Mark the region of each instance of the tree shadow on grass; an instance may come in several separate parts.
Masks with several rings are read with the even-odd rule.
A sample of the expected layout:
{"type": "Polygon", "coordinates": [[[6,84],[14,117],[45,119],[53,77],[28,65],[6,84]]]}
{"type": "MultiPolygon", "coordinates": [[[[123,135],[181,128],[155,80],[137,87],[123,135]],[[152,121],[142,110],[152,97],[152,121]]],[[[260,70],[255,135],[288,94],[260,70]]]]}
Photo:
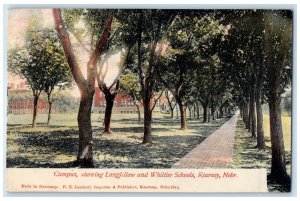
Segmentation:
{"type": "MultiPolygon", "coordinates": [[[[143,126],[132,126],[130,127],[116,127],[111,128],[111,131],[116,133],[120,133],[120,134],[124,135],[132,133],[143,133],[143,126]]],[[[168,132],[172,130],[172,129],[161,127],[156,127],[151,129],[154,133],[159,131],[160,132],[168,132]]],[[[100,132],[100,133],[104,131],[104,128],[96,128],[92,130],[95,132],[100,132]]]]}
{"type": "MultiPolygon", "coordinates": [[[[190,135],[182,136],[159,136],[153,135],[153,143],[150,145],[145,145],[138,142],[134,142],[112,139],[106,140],[98,136],[94,138],[94,165],[98,168],[170,168],[176,162],[190,151],[194,147],[200,143],[204,138],[200,136],[190,135]]],[[[18,133],[17,138],[15,139],[8,139],[8,146],[17,147],[15,151],[8,149],[7,158],[7,167],[28,168],[65,168],[76,167],[76,163],[74,163],[74,159],[76,158],[78,146],[78,130],[66,130],[64,131],[38,132],[30,133],[18,133]],[[61,160],[57,159],[58,155],[67,158],[73,155],[73,160],[61,160]]]]}
{"type": "Polygon", "coordinates": [[[23,157],[16,157],[14,158],[7,158],[6,163],[8,168],[12,167],[15,168],[67,168],[78,167],[78,164],[74,161],[58,163],[44,162],[43,164],[43,162],[28,160],[27,158],[23,157]]]}
{"type": "Polygon", "coordinates": [[[199,144],[199,141],[205,139],[197,136],[196,136],[153,136],[153,143],[150,145],[146,145],[139,143],[128,142],[118,141],[99,141],[95,147],[95,150],[102,150],[100,151],[95,151],[94,155],[96,158],[100,158],[95,165],[96,167],[105,168],[171,168],[175,162],[176,162],[190,151],[194,147],[199,144]]]}
{"type": "MultiPolygon", "coordinates": [[[[192,121],[190,126],[194,126],[192,134],[174,135],[161,135],[161,132],[174,132],[174,127],[172,122],[170,123],[169,119],[155,119],[155,123],[156,127],[152,129],[153,133],[153,143],[149,145],[141,144],[143,130],[143,126],[137,126],[113,128],[113,134],[102,135],[98,126],[94,128],[93,136],[94,166],[97,168],[170,168],[180,159],[204,140],[206,136],[216,129],[222,122],[210,125],[197,125],[197,121],[192,121]]],[[[58,168],[74,167],[78,148],[78,129],[73,126],[58,126],[52,125],[48,127],[39,126],[37,130],[31,129],[23,132],[19,131],[25,128],[30,128],[30,125],[25,125],[14,127],[14,125],[9,126],[7,138],[7,167],[58,168]]]]}

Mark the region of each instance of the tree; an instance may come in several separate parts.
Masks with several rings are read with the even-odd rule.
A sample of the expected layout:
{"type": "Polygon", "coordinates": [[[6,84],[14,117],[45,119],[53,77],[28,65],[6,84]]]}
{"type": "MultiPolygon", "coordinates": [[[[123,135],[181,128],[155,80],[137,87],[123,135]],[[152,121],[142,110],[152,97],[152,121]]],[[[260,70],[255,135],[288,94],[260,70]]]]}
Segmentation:
{"type": "Polygon", "coordinates": [[[111,132],[111,128],[110,123],[111,125],[111,119],[112,111],[114,104],[114,100],[117,95],[119,91],[119,77],[121,73],[123,70],[126,59],[128,54],[128,50],[124,50],[126,51],[118,51],[117,54],[120,54],[120,62],[118,62],[118,68],[116,69],[116,66],[109,66],[109,64],[108,60],[111,53],[109,52],[106,53],[99,66],[99,71],[97,75],[97,82],[100,89],[104,94],[105,95],[106,103],[105,111],[104,124],[104,133],[109,133],[111,132]],[[104,71],[106,71],[110,68],[111,68],[114,67],[114,71],[118,69],[119,71],[118,75],[117,75],[112,83],[108,87],[107,85],[104,80],[105,80],[107,74],[110,74],[104,71]]]}
{"type": "Polygon", "coordinates": [[[265,148],[263,125],[263,121],[262,104],[265,98],[263,91],[265,87],[264,82],[266,74],[264,40],[264,23],[263,10],[243,10],[241,11],[236,11],[230,16],[235,16],[234,19],[231,19],[232,27],[229,32],[228,43],[223,46],[223,55],[222,59],[226,62],[228,72],[234,76],[233,82],[235,83],[235,88],[238,88],[240,96],[240,103],[243,115],[243,120],[245,121],[247,129],[251,130],[252,137],[256,138],[258,148],[265,148]],[[229,55],[231,55],[231,59],[227,59],[229,55]]]}
{"type": "Polygon", "coordinates": [[[25,48],[19,48],[14,50],[9,53],[8,62],[9,69],[13,72],[25,78],[28,83],[29,84],[33,94],[33,101],[34,105],[33,110],[32,127],[34,127],[36,123],[37,110],[39,97],[41,93],[43,90],[43,85],[44,81],[40,75],[43,74],[41,71],[43,72],[43,68],[38,67],[37,63],[38,63],[37,57],[36,56],[32,56],[29,51],[25,48]]]}
{"type": "Polygon", "coordinates": [[[134,36],[137,40],[136,51],[137,55],[136,64],[136,68],[140,83],[141,89],[141,96],[143,101],[144,113],[144,132],[143,143],[152,143],[151,134],[152,113],[151,102],[153,95],[153,89],[155,82],[155,74],[158,67],[158,63],[161,57],[164,46],[166,42],[166,35],[175,18],[177,10],[136,10],[131,12],[134,17],[135,15],[134,23],[136,28],[134,36]]]}
{"type": "Polygon", "coordinates": [[[46,29],[44,32],[43,41],[39,41],[40,47],[43,42],[46,43],[45,46],[46,50],[43,55],[43,57],[49,58],[48,60],[48,64],[44,66],[45,69],[47,73],[47,79],[45,80],[43,90],[46,92],[49,106],[47,122],[48,126],[51,118],[51,112],[53,100],[52,97],[52,93],[55,87],[59,85],[60,89],[61,88],[65,85],[71,85],[72,79],[70,70],[69,70],[65,55],[64,54],[62,47],[56,34],[53,30],[46,29]]]}
{"type": "Polygon", "coordinates": [[[35,27],[31,27],[27,32],[27,42],[24,47],[14,50],[10,52],[8,61],[9,65],[9,69],[13,72],[25,78],[33,92],[34,101],[33,114],[32,127],[34,127],[36,122],[37,111],[40,94],[44,91],[48,94],[49,108],[49,114],[47,123],[49,123],[50,119],[52,101],[51,100],[51,94],[55,86],[63,82],[70,82],[70,72],[67,67],[65,57],[57,37],[55,33],[51,30],[47,28],[35,27]]]}
{"type": "Polygon", "coordinates": [[[191,99],[194,92],[199,90],[197,83],[199,79],[195,74],[200,75],[199,71],[203,68],[206,59],[208,59],[214,54],[213,52],[214,39],[221,36],[223,31],[219,25],[218,21],[206,15],[202,16],[200,13],[186,14],[178,17],[167,36],[168,36],[168,48],[163,60],[161,63],[161,67],[158,72],[159,76],[166,87],[174,96],[179,107],[181,118],[181,129],[187,129],[186,113],[187,101],[191,99]],[[212,52],[208,49],[213,49],[212,52]]]}
{"type": "Polygon", "coordinates": [[[196,66],[191,59],[191,55],[182,54],[176,50],[168,50],[169,57],[165,56],[160,65],[160,69],[158,70],[159,76],[162,82],[165,86],[173,95],[179,108],[181,124],[180,129],[184,130],[187,129],[187,121],[186,117],[187,101],[189,97],[189,91],[188,82],[190,82],[189,78],[188,78],[191,73],[191,67],[196,66]]]}
{"type": "Polygon", "coordinates": [[[126,72],[120,76],[120,88],[121,92],[122,92],[129,95],[132,98],[135,105],[137,109],[138,118],[138,122],[142,121],[141,120],[141,115],[140,108],[141,100],[140,87],[140,83],[137,75],[136,74],[129,71],[130,72],[126,72]]]}
{"type": "Polygon", "coordinates": [[[93,166],[93,153],[92,148],[93,144],[92,137],[91,114],[91,109],[93,101],[93,97],[95,89],[96,65],[101,55],[102,50],[108,41],[111,30],[112,23],[113,17],[112,11],[105,12],[106,15],[97,18],[100,25],[98,24],[100,28],[97,32],[96,42],[95,47],[92,52],[86,67],[87,73],[87,78],[85,79],[81,71],[76,58],[69,36],[69,34],[66,29],[65,24],[62,18],[61,11],[60,9],[53,9],[53,15],[55,24],[55,28],[64,50],[71,72],[76,83],[79,89],[81,94],[80,105],[78,114],[79,140],[79,148],[77,158],[77,160],[82,167],[88,167],[93,166]]]}
{"type": "MultiPolygon", "coordinates": [[[[111,133],[111,127],[110,129],[112,111],[114,104],[114,100],[119,91],[119,77],[127,65],[128,54],[136,41],[136,37],[134,36],[136,28],[134,22],[136,19],[132,14],[132,10],[112,10],[113,14],[112,31],[105,45],[102,49],[96,69],[97,72],[96,79],[98,86],[105,96],[106,101],[104,123],[104,133],[111,133]],[[112,75],[113,71],[118,71],[117,75],[112,75]],[[113,82],[108,81],[113,77],[111,76],[115,76],[113,82]]],[[[103,19],[105,19],[107,10],[91,9],[68,9],[64,11],[64,16],[69,28],[69,30],[76,39],[80,48],[84,50],[87,54],[91,54],[92,50],[95,45],[95,41],[100,37],[98,31],[102,29],[103,19]],[[86,28],[81,28],[77,25],[84,22],[86,28]]]]}
{"type": "Polygon", "coordinates": [[[265,19],[265,45],[267,57],[266,61],[268,77],[268,101],[270,117],[270,132],[271,136],[272,158],[271,171],[270,178],[276,181],[290,190],[290,178],[287,173],[286,170],[283,133],[282,133],[281,110],[280,104],[281,100],[281,95],[284,91],[284,88],[289,84],[291,79],[292,49],[292,11],[277,10],[279,11],[266,11],[264,15],[265,19]]]}
{"type": "MultiPolygon", "coordinates": [[[[259,148],[264,146],[262,127],[262,118],[261,103],[266,99],[269,105],[270,117],[272,160],[270,179],[290,189],[290,179],[286,172],[284,147],[281,120],[281,112],[280,107],[281,95],[284,91],[285,87],[290,84],[291,76],[292,29],[292,15],[291,11],[277,10],[258,10],[242,10],[244,11],[232,12],[231,20],[234,21],[233,28],[230,32],[230,37],[233,42],[228,42],[227,50],[234,59],[230,58],[226,65],[234,76],[233,80],[239,91],[241,104],[244,108],[243,118],[245,119],[247,129],[250,122],[255,122],[254,118],[253,105],[249,108],[249,98],[252,105],[254,99],[256,103],[257,119],[258,124],[256,129],[253,123],[251,129],[253,135],[257,130],[257,143],[259,148]],[[233,15],[238,21],[233,20],[233,15]]],[[[226,60],[224,54],[222,59],[226,60]]]]}
{"type": "Polygon", "coordinates": [[[290,88],[288,89],[287,90],[283,97],[283,111],[289,116],[291,116],[292,110],[292,93],[290,88]]]}
{"type": "Polygon", "coordinates": [[[77,97],[74,97],[69,90],[65,90],[61,89],[63,90],[54,90],[52,93],[53,106],[55,107],[57,112],[62,113],[74,113],[78,111],[79,105],[79,101],[77,101],[77,97]]]}
{"type": "Polygon", "coordinates": [[[165,90],[165,96],[168,102],[169,107],[170,111],[171,119],[173,119],[174,115],[174,109],[177,103],[176,102],[174,97],[170,91],[169,90],[165,90]]]}

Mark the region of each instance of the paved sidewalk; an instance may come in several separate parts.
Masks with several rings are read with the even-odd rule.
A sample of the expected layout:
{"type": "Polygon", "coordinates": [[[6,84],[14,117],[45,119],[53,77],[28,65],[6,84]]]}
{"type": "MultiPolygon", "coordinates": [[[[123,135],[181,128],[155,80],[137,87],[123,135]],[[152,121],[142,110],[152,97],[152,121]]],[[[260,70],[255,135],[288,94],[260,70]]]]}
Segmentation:
{"type": "Polygon", "coordinates": [[[237,121],[237,113],[231,119],[226,122],[217,130],[212,133],[207,138],[191,151],[176,163],[174,164],[173,168],[224,168],[231,167],[232,163],[232,159],[234,143],[235,139],[235,133],[237,121]]]}

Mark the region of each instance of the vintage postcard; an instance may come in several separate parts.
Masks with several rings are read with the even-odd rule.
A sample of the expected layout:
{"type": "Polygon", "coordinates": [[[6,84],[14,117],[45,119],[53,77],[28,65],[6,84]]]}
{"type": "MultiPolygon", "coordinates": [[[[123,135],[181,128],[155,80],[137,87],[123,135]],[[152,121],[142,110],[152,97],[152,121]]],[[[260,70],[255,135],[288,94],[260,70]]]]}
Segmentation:
{"type": "Polygon", "coordinates": [[[292,91],[294,9],[288,9],[166,9],[124,9],[81,8],[17,8],[9,7],[7,27],[7,86],[6,175],[6,192],[224,192],[290,192],[292,181],[292,91]]]}

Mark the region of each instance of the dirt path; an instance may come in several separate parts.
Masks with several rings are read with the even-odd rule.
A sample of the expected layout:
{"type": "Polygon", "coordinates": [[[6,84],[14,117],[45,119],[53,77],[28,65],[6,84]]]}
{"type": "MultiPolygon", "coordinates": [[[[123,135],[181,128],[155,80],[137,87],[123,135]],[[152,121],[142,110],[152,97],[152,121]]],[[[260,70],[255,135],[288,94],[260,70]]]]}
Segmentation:
{"type": "Polygon", "coordinates": [[[208,167],[215,168],[226,168],[232,166],[233,146],[234,148],[235,135],[237,120],[237,113],[234,116],[211,134],[207,138],[191,151],[176,163],[174,164],[173,168],[204,168],[208,167]]]}

